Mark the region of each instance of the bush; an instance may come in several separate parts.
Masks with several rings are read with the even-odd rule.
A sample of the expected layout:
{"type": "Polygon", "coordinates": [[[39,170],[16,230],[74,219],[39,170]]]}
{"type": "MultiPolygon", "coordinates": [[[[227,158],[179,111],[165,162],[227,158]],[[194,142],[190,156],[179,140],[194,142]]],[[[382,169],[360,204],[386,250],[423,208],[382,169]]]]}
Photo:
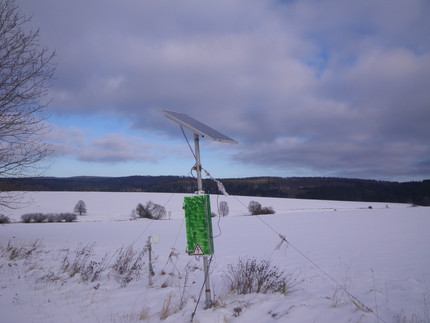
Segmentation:
{"type": "Polygon", "coordinates": [[[260,212],[262,208],[262,206],[259,202],[255,201],[250,201],[249,205],[248,206],[248,211],[253,215],[260,214],[260,212]]]}
{"type": "MultiPolygon", "coordinates": [[[[71,222],[76,221],[77,217],[77,215],[73,213],[62,213],[58,215],[59,219],[64,220],[66,222],[71,222]]],[[[59,220],[58,222],[60,222],[59,220]]]]}
{"type": "Polygon", "coordinates": [[[32,215],[32,220],[37,223],[41,223],[45,221],[47,219],[47,215],[40,213],[35,213],[33,214],[32,215]]]}
{"type": "Polygon", "coordinates": [[[24,244],[15,244],[15,242],[9,241],[5,250],[4,256],[5,256],[11,261],[19,260],[24,259],[29,259],[40,246],[40,244],[39,240],[37,240],[32,243],[24,244]]]}
{"type": "Polygon", "coordinates": [[[23,214],[22,216],[21,214],[21,219],[23,223],[30,223],[32,220],[33,214],[23,214]]]}
{"type": "Polygon", "coordinates": [[[79,246],[75,251],[75,255],[74,259],[71,263],[67,256],[64,258],[62,266],[63,271],[69,273],[70,277],[74,277],[77,273],[82,273],[87,266],[88,260],[89,262],[89,258],[93,253],[94,243],[92,244],[88,244],[83,247],[79,246]]]}
{"type": "Polygon", "coordinates": [[[0,215],[0,224],[6,224],[10,223],[10,221],[9,217],[4,215],[0,215]]]}
{"type": "Polygon", "coordinates": [[[72,222],[76,220],[78,215],[71,213],[50,214],[34,213],[27,213],[29,214],[25,214],[21,215],[21,219],[23,223],[32,223],[30,222],[42,223],[46,221],[51,223],[54,222],[61,222],[63,221],[68,222],[72,222]]]}
{"type": "Polygon", "coordinates": [[[136,214],[141,218],[148,218],[150,219],[152,217],[148,209],[140,203],[139,203],[136,208],[136,214]]]}
{"type": "Polygon", "coordinates": [[[135,278],[139,277],[141,269],[144,265],[143,258],[147,248],[145,247],[138,251],[133,249],[132,245],[130,245],[124,249],[123,247],[117,251],[118,254],[114,264],[113,263],[112,269],[114,269],[118,275],[116,276],[120,283],[121,287],[124,287],[135,278]]]}
{"type": "Polygon", "coordinates": [[[100,278],[101,274],[106,270],[107,266],[107,255],[99,261],[94,261],[89,258],[93,256],[94,243],[92,244],[88,244],[82,247],[80,245],[75,251],[75,256],[73,261],[69,261],[68,252],[62,262],[62,271],[68,273],[70,277],[74,277],[76,274],[80,274],[81,281],[86,282],[93,282],[100,278]]]}
{"type": "Polygon", "coordinates": [[[60,221],[58,221],[59,217],[55,214],[47,214],[47,222],[51,223],[54,222],[61,222],[61,218],[60,221]]]}
{"type": "Polygon", "coordinates": [[[263,207],[260,212],[260,214],[275,214],[275,212],[272,207],[263,207]]]}
{"type": "Polygon", "coordinates": [[[137,215],[141,218],[146,218],[158,220],[166,216],[166,211],[164,207],[158,204],[153,203],[152,201],[148,201],[144,207],[140,202],[137,206],[136,211],[137,215]]]}
{"type": "Polygon", "coordinates": [[[276,213],[275,212],[272,207],[262,207],[262,206],[259,202],[255,201],[251,201],[248,206],[248,209],[251,215],[271,214],[272,214],[276,213]]]}
{"type": "Polygon", "coordinates": [[[276,266],[272,266],[269,260],[263,260],[257,261],[254,257],[253,259],[241,260],[235,265],[228,265],[228,273],[223,277],[230,290],[241,294],[258,293],[281,292],[285,294],[289,291],[292,285],[289,277],[284,272],[279,270],[276,266]]]}
{"type": "Polygon", "coordinates": [[[27,213],[29,214],[25,214],[21,215],[21,219],[23,223],[31,223],[29,222],[41,223],[48,219],[47,215],[40,213],[27,213]]]}

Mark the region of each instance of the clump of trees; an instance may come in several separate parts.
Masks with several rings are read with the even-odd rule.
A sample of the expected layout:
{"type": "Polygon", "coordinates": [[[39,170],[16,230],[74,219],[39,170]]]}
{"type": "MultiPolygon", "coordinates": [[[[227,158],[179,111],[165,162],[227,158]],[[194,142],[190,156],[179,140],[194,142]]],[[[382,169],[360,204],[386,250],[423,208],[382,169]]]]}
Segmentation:
{"type": "Polygon", "coordinates": [[[42,223],[47,222],[51,223],[56,222],[72,222],[77,220],[77,214],[82,215],[86,214],[87,212],[86,206],[84,201],[80,200],[76,203],[74,209],[74,213],[67,212],[65,213],[50,213],[46,214],[42,213],[27,213],[21,215],[21,221],[24,223],[42,223]]]}
{"type": "Polygon", "coordinates": [[[136,208],[132,211],[132,217],[135,218],[139,217],[140,218],[145,218],[157,220],[164,218],[166,215],[166,211],[165,207],[155,203],[151,201],[149,201],[144,205],[140,203],[139,203],[136,208]]]}
{"type": "Polygon", "coordinates": [[[273,214],[275,213],[274,209],[271,207],[262,207],[262,206],[259,202],[255,201],[251,201],[248,206],[248,211],[249,211],[251,215],[273,214]]]}
{"type": "Polygon", "coordinates": [[[10,219],[9,217],[2,214],[0,214],[0,224],[6,224],[10,223],[10,219]]]}
{"type": "Polygon", "coordinates": [[[77,215],[73,213],[46,214],[40,213],[27,213],[22,215],[21,216],[21,221],[24,223],[29,223],[60,222],[71,222],[76,221],[77,217],[77,215]]]}

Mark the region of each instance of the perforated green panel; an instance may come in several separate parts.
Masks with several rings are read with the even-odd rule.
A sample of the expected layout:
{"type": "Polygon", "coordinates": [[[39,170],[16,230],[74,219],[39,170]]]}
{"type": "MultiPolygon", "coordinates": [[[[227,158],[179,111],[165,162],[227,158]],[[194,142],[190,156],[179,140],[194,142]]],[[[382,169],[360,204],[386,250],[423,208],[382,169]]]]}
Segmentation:
{"type": "Polygon", "coordinates": [[[185,217],[186,221],[187,243],[188,255],[210,255],[214,253],[211,213],[209,195],[198,195],[200,196],[186,197],[184,199],[185,217]]]}

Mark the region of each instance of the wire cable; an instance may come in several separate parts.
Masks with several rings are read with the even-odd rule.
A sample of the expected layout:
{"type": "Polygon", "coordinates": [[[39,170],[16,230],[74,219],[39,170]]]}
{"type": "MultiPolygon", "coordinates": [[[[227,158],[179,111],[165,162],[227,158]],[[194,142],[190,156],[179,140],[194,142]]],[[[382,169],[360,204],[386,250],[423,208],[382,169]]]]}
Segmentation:
{"type": "Polygon", "coordinates": [[[163,207],[166,207],[167,205],[176,193],[177,192],[173,192],[164,204],[163,207]]]}
{"type": "Polygon", "coordinates": [[[196,153],[195,155],[194,151],[191,146],[184,130],[181,124],[180,127],[180,128],[183,135],[187,143],[189,148],[193,155],[196,160],[197,160],[196,153]]]}
{"type": "Polygon", "coordinates": [[[142,237],[152,224],[154,221],[155,220],[150,220],[150,222],[140,235],[133,241],[132,245],[133,245],[142,237]]]}
{"type": "MultiPolygon", "coordinates": [[[[278,236],[281,240],[286,242],[290,246],[310,263],[318,270],[322,273],[328,278],[337,286],[345,292],[349,297],[352,303],[356,306],[361,310],[365,312],[372,313],[376,317],[383,322],[387,322],[380,317],[380,316],[367,306],[363,303],[336,280],[327,272],[324,270],[317,264],[296,247],[296,246],[286,239],[286,237],[278,232],[258,215],[256,215],[257,219],[258,219],[268,228],[278,236]]],[[[234,196],[244,207],[246,205],[236,197],[234,196]]]]}
{"type": "MultiPolygon", "coordinates": [[[[318,270],[322,273],[347,294],[353,304],[363,311],[371,313],[384,323],[385,321],[380,316],[371,309],[361,302],[358,298],[353,295],[343,286],[338,282],[328,273],[324,270],[311,259],[298,249],[296,246],[286,239],[286,237],[278,232],[259,216],[257,214],[256,216],[259,220],[279,237],[295,250],[318,270]]],[[[225,195],[229,195],[225,189],[224,185],[219,181],[212,177],[209,172],[202,167],[208,177],[209,177],[216,182],[219,190],[221,192],[225,195]]],[[[180,125],[181,130],[184,137],[196,161],[198,160],[191,146],[182,126],[180,125]]],[[[191,318],[192,323],[198,305],[199,303],[204,286],[204,283],[203,283],[196,306],[191,318]]],[[[246,205],[235,196],[234,196],[236,200],[240,202],[245,208],[249,208],[246,205]]],[[[219,219],[218,222],[218,226],[220,230],[220,234],[217,237],[221,234],[221,230],[219,226],[219,219]]],[[[192,171],[195,167],[194,165],[190,172],[192,175],[192,171]]],[[[211,256],[209,263],[209,265],[212,259],[211,256]]],[[[219,212],[218,208],[218,213],[220,218],[219,212]]]]}
{"type": "Polygon", "coordinates": [[[216,204],[217,204],[218,217],[217,226],[219,230],[219,234],[218,234],[215,236],[213,236],[214,239],[217,238],[222,235],[222,231],[220,225],[221,215],[219,207],[219,195],[217,195],[217,200],[216,204]]]}

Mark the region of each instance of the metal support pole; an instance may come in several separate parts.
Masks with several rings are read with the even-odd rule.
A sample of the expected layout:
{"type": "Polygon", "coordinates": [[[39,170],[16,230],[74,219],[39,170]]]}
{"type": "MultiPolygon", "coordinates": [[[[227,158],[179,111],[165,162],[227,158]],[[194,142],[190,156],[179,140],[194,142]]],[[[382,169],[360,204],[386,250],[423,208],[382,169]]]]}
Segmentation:
{"type": "Polygon", "coordinates": [[[148,270],[149,272],[148,276],[149,282],[149,286],[152,286],[152,276],[154,276],[154,273],[152,265],[152,254],[151,237],[148,237],[147,245],[149,258],[149,266],[148,270]]]}
{"type": "MultiPolygon", "coordinates": [[[[202,182],[201,169],[200,155],[199,140],[199,135],[198,135],[194,133],[195,150],[196,156],[196,167],[198,186],[198,193],[199,195],[204,194],[202,182]]],[[[203,256],[204,271],[205,279],[205,292],[206,298],[205,307],[206,309],[211,307],[212,305],[210,286],[209,271],[208,256],[203,256]]],[[[211,221],[211,218],[209,218],[209,221],[211,221]]]]}
{"type": "Polygon", "coordinates": [[[209,271],[208,256],[203,256],[204,269],[205,279],[205,293],[206,297],[205,308],[206,309],[210,308],[212,305],[211,294],[209,276],[209,271]]]}
{"type": "Polygon", "coordinates": [[[198,135],[194,133],[195,150],[196,160],[196,168],[197,178],[198,190],[198,194],[200,195],[204,194],[203,189],[202,181],[201,168],[200,156],[199,139],[199,135],[198,135]]]}

